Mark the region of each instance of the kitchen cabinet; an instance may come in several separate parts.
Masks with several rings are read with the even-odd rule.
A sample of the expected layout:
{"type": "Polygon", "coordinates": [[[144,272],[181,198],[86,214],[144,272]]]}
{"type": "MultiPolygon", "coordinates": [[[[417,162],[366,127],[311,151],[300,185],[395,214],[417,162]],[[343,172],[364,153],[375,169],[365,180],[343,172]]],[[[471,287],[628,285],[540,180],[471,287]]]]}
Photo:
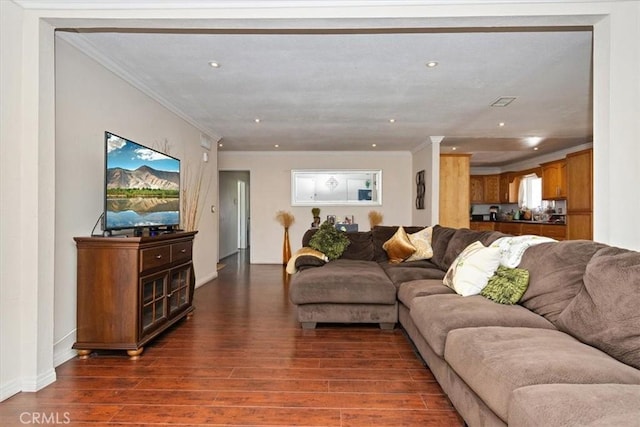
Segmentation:
{"type": "Polygon", "coordinates": [[[502,222],[504,223],[499,223],[498,226],[497,231],[499,231],[506,234],[515,235],[521,235],[521,223],[513,222],[502,222]]]}
{"type": "Polygon", "coordinates": [[[499,175],[499,203],[508,204],[518,203],[518,189],[520,178],[516,176],[513,172],[507,172],[499,175]]]}
{"type": "Polygon", "coordinates": [[[592,171],[593,153],[592,149],[588,149],[573,153],[568,154],[566,158],[567,166],[567,217],[568,237],[571,239],[584,239],[589,240],[593,239],[592,213],[593,211],[593,176],[592,171]]]}
{"type": "Polygon", "coordinates": [[[565,225],[530,222],[532,223],[524,222],[498,222],[495,227],[496,231],[517,236],[522,235],[536,235],[548,237],[558,240],[565,240],[567,237],[567,228],[565,225]]]}
{"type": "Polygon", "coordinates": [[[484,175],[484,203],[489,204],[496,203],[500,203],[500,179],[499,175],[484,175]]]}
{"type": "Polygon", "coordinates": [[[487,204],[500,203],[500,176],[496,174],[497,175],[472,175],[469,182],[470,188],[470,204],[487,204]]]}
{"type": "Polygon", "coordinates": [[[484,180],[483,176],[479,175],[472,175],[469,180],[470,196],[470,204],[484,204],[484,180]]]}
{"type": "Polygon", "coordinates": [[[440,154],[439,223],[441,225],[456,228],[469,228],[469,223],[470,201],[469,199],[470,187],[470,154],[440,154]]]}
{"type": "Polygon", "coordinates": [[[564,159],[542,164],[542,200],[558,200],[567,198],[567,174],[566,161],[564,159]]]}
{"type": "Polygon", "coordinates": [[[477,221],[471,221],[469,228],[472,230],[479,231],[495,231],[497,222],[477,221]]]}
{"type": "Polygon", "coordinates": [[[76,237],[77,253],[77,326],[76,341],[73,347],[80,357],[88,357],[92,350],[126,350],[130,357],[134,359],[140,356],[146,344],[172,325],[191,313],[195,280],[192,263],[192,248],[195,232],[178,232],[152,237],[76,237]]]}

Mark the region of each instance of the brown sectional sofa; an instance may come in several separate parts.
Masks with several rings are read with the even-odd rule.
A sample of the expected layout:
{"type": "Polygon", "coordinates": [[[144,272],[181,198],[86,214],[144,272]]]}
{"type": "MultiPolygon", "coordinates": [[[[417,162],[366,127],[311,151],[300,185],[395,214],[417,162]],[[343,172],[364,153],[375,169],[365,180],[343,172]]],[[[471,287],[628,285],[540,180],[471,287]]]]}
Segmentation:
{"type": "MultiPolygon", "coordinates": [[[[387,328],[399,322],[468,426],[640,426],[640,253],[589,241],[570,241],[539,244],[526,249],[519,266],[530,272],[529,287],[517,305],[501,305],[479,295],[463,297],[442,284],[442,278],[459,253],[474,240],[488,245],[505,234],[448,228],[435,225],[431,242],[435,253],[431,259],[390,265],[381,245],[394,234],[398,227],[376,227],[371,232],[348,233],[351,244],[341,258],[319,267],[316,261],[298,259],[299,272],[291,278],[290,299],[298,308],[298,318],[304,327],[315,327],[317,322],[378,323],[387,328]]],[[[304,246],[312,236],[309,231],[302,240],[304,246]]],[[[405,227],[409,234],[423,227],[405,227]]]]}

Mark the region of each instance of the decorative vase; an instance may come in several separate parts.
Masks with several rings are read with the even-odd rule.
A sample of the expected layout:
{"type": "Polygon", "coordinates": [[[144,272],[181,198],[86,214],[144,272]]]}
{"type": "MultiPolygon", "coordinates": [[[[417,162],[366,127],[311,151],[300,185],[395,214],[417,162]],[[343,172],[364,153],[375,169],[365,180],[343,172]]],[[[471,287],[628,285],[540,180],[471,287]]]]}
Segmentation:
{"type": "Polygon", "coordinates": [[[286,265],[291,257],[291,249],[290,245],[288,227],[285,227],[284,230],[283,252],[283,265],[286,265]]]}

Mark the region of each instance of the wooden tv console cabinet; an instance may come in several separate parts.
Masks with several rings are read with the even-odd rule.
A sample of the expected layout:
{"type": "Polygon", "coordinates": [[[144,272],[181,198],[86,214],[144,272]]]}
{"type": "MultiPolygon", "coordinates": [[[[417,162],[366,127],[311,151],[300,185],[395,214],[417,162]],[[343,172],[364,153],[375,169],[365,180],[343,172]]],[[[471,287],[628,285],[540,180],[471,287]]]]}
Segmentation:
{"type": "Polygon", "coordinates": [[[138,358],[144,349],[144,345],[181,319],[191,314],[194,308],[192,304],[195,281],[192,260],[192,249],[195,232],[168,233],[150,237],[76,237],[77,255],[77,340],[73,346],[81,358],[86,358],[94,350],[126,350],[130,358],[138,358]]]}

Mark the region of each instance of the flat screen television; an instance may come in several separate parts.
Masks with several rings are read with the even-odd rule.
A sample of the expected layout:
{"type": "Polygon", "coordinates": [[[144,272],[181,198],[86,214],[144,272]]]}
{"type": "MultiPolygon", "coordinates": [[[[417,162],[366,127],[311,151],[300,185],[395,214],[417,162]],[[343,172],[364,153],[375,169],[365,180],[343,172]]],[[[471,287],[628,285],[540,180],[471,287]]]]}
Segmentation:
{"type": "Polygon", "coordinates": [[[133,229],[140,233],[143,228],[171,230],[180,225],[180,160],[107,131],[105,135],[105,161],[104,210],[103,231],[108,232],[114,230],[133,229]]]}

